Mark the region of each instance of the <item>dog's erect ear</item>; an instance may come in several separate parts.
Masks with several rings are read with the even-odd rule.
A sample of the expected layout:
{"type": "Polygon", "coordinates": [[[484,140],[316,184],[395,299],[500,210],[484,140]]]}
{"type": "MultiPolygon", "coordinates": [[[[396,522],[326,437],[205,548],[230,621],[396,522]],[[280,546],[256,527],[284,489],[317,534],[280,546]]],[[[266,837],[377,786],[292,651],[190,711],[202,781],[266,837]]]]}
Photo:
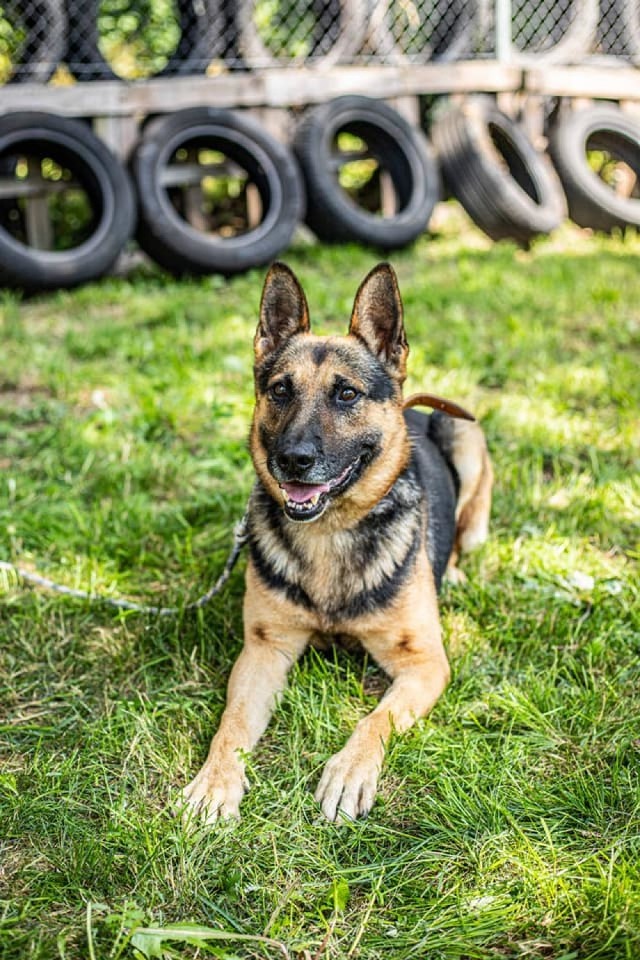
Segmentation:
{"type": "Polygon", "coordinates": [[[254,341],[255,359],[260,360],[265,356],[277,349],[285,340],[297,333],[308,333],[310,328],[307,302],[303,291],[293,271],[283,263],[275,262],[270,268],[266,277],[260,305],[260,318],[254,341]]]}
{"type": "Polygon", "coordinates": [[[406,362],[409,349],[406,338],[403,322],[403,308],[395,272],[388,263],[380,263],[369,273],[360,286],[356,295],[350,324],[349,333],[359,338],[386,365],[392,368],[394,375],[403,381],[406,373],[406,362]]]}

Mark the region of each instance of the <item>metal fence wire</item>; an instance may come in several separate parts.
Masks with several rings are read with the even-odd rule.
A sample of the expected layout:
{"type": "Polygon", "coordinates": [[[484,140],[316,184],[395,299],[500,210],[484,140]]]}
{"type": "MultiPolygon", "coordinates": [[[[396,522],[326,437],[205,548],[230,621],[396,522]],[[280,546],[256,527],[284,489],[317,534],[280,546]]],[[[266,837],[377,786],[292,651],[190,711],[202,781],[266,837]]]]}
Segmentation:
{"type": "Polygon", "coordinates": [[[2,0],[0,7],[0,82],[70,82],[74,80],[127,79],[186,74],[215,74],[224,70],[246,70],[298,65],[444,63],[499,55],[517,62],[581,63],[597,57],[640,63],[640,0],[507,0],[506,13],[511,29],[506,44],[496,43],[497,8],[504,0],[499,0],[417,0],[195,0],[2,0]]]}

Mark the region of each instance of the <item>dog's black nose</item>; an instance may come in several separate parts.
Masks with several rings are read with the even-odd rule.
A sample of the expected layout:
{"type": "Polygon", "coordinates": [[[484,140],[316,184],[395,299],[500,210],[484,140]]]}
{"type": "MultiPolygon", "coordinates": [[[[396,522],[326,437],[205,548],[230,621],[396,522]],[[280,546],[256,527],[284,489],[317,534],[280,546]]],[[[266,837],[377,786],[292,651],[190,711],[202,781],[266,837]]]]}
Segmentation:
{"type": "Polygon", "coordinates": [[[315,464],[317,453],[315,446],[310,442],[298,442],[300,443],[285,446],[278,451],[276,458],[279,468],[291,479],[301,479],[308,470],[315,464]]]}

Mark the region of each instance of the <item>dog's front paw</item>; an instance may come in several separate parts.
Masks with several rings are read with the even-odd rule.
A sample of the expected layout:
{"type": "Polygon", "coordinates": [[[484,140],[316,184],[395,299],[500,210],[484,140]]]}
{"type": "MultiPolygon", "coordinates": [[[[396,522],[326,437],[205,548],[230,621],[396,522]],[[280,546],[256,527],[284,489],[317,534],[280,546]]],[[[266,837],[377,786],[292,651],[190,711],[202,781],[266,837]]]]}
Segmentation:
{"type": "Polygon", "coordinates": [[[196,817],[202,822],[212,824],[221,819],[238,818],[240,803],[248,786],[243,766],[239,761],[234,759],[230,761],[220,762],[208,760],[193,780],[184,789],[182,794],[183,804],[183,818],[188,821],[196,817]]]}
{"type": "Polygon", "coordinates": [[[353,749],[348,745],[332,757],[326,765],[315,793],[315,799],[320,805],[323,813],[330,821],[334,821],[341,815],[351,819],[368,814],[374,802],[381,765],[379,758],[353,749]]]}

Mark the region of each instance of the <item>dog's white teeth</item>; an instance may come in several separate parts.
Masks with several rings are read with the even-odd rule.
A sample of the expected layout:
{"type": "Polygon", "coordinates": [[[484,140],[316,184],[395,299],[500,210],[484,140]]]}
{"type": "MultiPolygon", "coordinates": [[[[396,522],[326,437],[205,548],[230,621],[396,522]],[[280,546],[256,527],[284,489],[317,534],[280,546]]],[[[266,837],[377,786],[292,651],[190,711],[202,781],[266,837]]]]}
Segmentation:
{"type": "Polygon", "coordinates": [[[311,497],[310,503],[313,506],[317,505],[320,495],[316,494],[311,497]]]}

